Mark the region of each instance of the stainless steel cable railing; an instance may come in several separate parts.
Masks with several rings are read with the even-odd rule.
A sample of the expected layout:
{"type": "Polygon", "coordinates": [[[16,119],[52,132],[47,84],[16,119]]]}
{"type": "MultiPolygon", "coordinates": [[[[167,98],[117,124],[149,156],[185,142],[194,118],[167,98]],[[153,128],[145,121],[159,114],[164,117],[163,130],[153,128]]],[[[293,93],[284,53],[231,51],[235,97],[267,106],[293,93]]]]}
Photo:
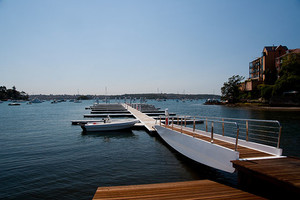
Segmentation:
{"type": "MultiPolygon", "coordinates": [[[[211,123],[210,140],[211,143],[214,143],[214,133],[216,133],[214,130],[215,125],[218,124],[223,124],[223,126],[227,125],[231,125],[234,130],[235,134],[235,151],[237,151],[239,134],[239,126],[237,122],[222,121],[215,119],[206,119],[206,125],[209,121],[211,123]]],[[[190,119],[192,118],[190,117],[180,117],[180,121],[178,116],[176,126],[179,127],[180,127],[180,132],[183,133],[183,127],[187,127],[187,123],[186,122],[187,118],[190,119]]],[[[159,120],[159,124],[160,126],[164,125],[166,127],[168,126],[169,128],[174,129],[174,117],[168,119],[171,119],[171,121],[165,118],[164,124],[162,124],[162,116],[160,116],[159,120]],[[170,125],[171,123],[171,127],[170,125]]],[[[196,131],[196,125],[195,120],[196,122],[196,117],[194,117],[193,130],[193,135],[191,136],[195,137],[196,131]]],[[[206,128],[206,132],[208,132],[207,129],[207,125],[206,128]]]]}
{"type": "MultiPolygon", "coordinates": [[[[220,117],[198,116],[193,117],[189,116],[178,116],[176,117],[169,117],[168,124],[172,124],[172,126],[175,124],[181,127],[192,127],[194,132],[196,128],[203,131],[208,132],[209,127],[210,125],[212,138],[214,133],[222,135],[236,138],[237,142],[239,137],[244,140],[263,144],[271,146],[280,147],[280,140],[282,131],[282,127],[279,121],[275,120],[270,120],[248,119],[230,118],[220,117]],[[194,123],[191,125],[187,125],[186,120],[194,120],[194,123]],[[195,121],[203,120],[203,124],[196,124],[195,121]]],[[[165,118],[165,116],[160,116],[160,125],[162,117],[165,118]]]]}

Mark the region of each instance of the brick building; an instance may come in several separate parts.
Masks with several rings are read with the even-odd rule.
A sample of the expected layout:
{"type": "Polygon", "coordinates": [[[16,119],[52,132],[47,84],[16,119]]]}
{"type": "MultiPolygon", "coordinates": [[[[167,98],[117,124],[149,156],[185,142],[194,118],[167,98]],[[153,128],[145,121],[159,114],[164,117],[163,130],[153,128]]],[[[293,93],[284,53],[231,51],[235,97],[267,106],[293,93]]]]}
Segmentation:
{"type": "Polygon", "coordinates": [[[288,49],[286,46],[278,45],[280,46],[265,46],[262,52],[262,56],[258,58],[257,58],[249,63],[249,77],[246,81],[241,84],[240,89],[243,91],[251,91],[256,90],[258,85],[263,83],[267,84],[273,80],[271,79],[276,79],[272,81],[274,81],[277,79],[277,75],[278,73],[277,68],[275,64],[279,62],[281,62],[275,59],[281,57],[287,53],[288,49]]]}

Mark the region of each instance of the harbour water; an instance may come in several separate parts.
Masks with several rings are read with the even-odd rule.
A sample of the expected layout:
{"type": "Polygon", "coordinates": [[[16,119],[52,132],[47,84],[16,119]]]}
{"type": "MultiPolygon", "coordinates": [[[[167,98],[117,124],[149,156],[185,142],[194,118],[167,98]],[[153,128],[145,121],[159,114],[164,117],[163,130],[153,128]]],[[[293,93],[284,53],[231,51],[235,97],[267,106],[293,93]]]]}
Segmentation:
{"type": "MultiPolygon", "coordinates": [[[[10,107],[6,101],[0,105],[0,199],[91,199],[99,186],[109,186],[156,183],[208,179],[237,187],[237,174],[230,174],[195,163],[180,155],[166,145],[161,139],[151,136],[142,130],[135,130],[124,132],[114,132],[101,135],[83,135],[79,126],[71,125],[71,120],[83,119],[83,114],[88,114],[89,110],[83,109],[91,105],[94,101],[84,101],[78,104],[69,102],[54,104],[48,102],[10,107]]],[[[269,119],[279,120],[283,127],[281,146],[284,155],[300,157],[300,112],[268,111],[253,110],[244,108],[234,108],[212,105],[203,105],[203,100],[180,102],[168,100],[159,102],[155,101],[148,101],[148,103],[181,115],[195,115],[246,118],[269,119]]]]}

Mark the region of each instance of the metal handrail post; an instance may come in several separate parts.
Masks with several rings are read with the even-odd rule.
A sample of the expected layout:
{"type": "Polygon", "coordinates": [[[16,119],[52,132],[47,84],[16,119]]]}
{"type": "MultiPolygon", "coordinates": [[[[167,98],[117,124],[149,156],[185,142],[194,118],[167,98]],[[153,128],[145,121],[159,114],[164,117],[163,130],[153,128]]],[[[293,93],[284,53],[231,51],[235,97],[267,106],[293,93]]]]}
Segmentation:
{"type": "Polygon", "coordinates": [[[282,130],[282,126],[280,126],[279,129],[279,133],[278,137],[277,148],[281,147],[280,146],[280,141],[282,130]]]}
{"type": "Polygon", "coordinates": [[[160,127],[161,125],[161,114],[160,116],[160,127]]]}
{"type": "Polygon", "coordinates": [[[224,118],[222,118],[223,123],[222,124],[222,134],[224,137],[224,118]]]}
{"type": "Polygon", "coordinates": [[[239,127],[237,123],[236,122],[237,129],[237,133],[235,147],[235,151],[237,151],[238,143],[239,131],[239,127]]]}
{"type": "Polygon", "coordinates": [[[207,121],[208,119],[206,117],[206,133],[208,131],[207,128],[207,121]]]}
{"type": "Polygon", "coordinates": [[[181,132],[182,134],[182,129],[183,121],[181,117],[181,119],[181,132]]]}
{"type": "Polygon", "coordinates": [[[214,126],[214,122],[212,120],[211,127],[211,143],[213,143],[213,132],[214,126]]]}
{"type": "Polygon", "coordinates": [[[195,132],[195,118],[194,116],[193,127],[193,132],[195,132]]]}
{"type": "Polygon", "coordinates": [[[174,116],[172,119],[172,129],[173,131],[174,120],[174,116]]]}
{"type": "Polygon", "coordinates": [[[249,127],[248,120],[246,120],[246,141],[248,141],[248,133],[249,127]]]}
{"type": "Polygon", "coordinates": [[[184,126],[185,128],[186,126],[186,117],[185,115],[184,126]]]}

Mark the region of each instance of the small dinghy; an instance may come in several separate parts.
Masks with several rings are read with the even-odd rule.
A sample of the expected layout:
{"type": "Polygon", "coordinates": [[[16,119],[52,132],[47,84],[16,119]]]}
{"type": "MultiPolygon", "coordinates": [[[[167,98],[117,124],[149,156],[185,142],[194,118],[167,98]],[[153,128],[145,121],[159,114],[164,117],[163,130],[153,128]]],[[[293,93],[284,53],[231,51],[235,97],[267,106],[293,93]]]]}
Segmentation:
{"type": "Polygon", "coordinates": [[[7,105],[12,106],[20,106],[22,104],[18,103],[10,103],[7,105]]]}
{"type": "Polygon", "coordinates": [[[95,131],[99,132],[104,131],[110,131],[126,129],[133,127],[135,124],[139,122],[139,120],[111,120],[108,115],[108,117],[102,120],[104,121],[101,122],[89,122],[85,124],[82,124],[81,127],[82,128],[84,132],[90,132],[95,131]]]}

